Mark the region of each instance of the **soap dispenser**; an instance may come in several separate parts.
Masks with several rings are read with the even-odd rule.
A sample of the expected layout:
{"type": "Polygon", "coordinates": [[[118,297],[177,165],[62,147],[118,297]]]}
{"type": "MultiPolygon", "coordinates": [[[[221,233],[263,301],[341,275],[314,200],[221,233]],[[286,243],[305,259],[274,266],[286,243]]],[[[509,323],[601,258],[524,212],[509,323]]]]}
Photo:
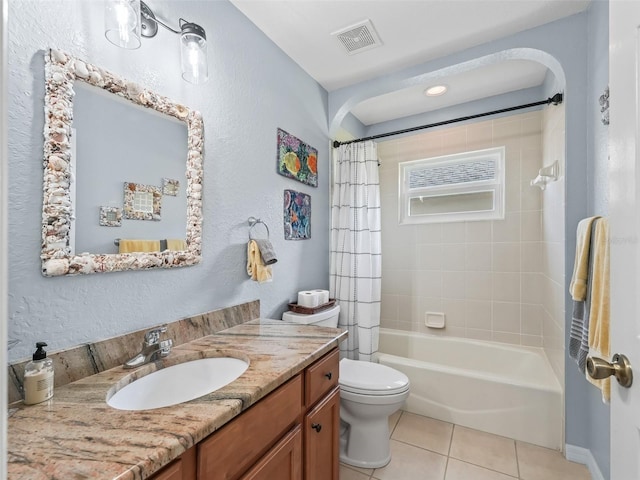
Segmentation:
{"type": "Polygon", "coordinates": [[[32,357],[32,361],[28,362],[25,367],[24,378],[24,392],[25,396],[24,403],[30,405],[40,403],[49,399],[53,396],[54,378],[54,372],[53,361],[47,357],[46,352],[43,348],[48,345],[44,342],[36,342],[37,349],[32,357]]]}

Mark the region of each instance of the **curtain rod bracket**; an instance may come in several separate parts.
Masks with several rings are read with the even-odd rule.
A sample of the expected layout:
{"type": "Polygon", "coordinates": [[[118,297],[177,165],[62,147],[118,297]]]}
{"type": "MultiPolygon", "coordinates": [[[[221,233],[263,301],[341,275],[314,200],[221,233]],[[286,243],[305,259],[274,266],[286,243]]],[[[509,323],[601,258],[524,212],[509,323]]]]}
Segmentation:
{"type": "Polygon", "coordinates": [[[557,105],[563,102],[563,94],[561,93],[556,93],[552,98],[551,96],[548,100],[548,103],[553,103],[553,105],[557,105]]]}
{"type": "Polygon", "coordinates": [[[546,100],[502,109],[453,119],[434,123],[381,134],[375,135],[368,137],[341,142],[336,140],[333,141],[333,147],[338,148],[339,146],[363,141],[376,139],[415,131],[432,127],[441,126],[496,114],[508,112],[548,104],[558,105],[563,102],[563,93],[557,93],[546,100]]]}

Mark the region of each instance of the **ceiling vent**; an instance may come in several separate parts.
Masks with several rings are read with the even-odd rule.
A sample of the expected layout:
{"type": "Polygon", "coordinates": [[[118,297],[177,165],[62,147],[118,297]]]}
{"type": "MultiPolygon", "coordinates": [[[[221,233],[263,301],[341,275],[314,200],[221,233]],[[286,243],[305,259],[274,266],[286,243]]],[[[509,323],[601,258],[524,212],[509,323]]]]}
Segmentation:
{"type": "Polygon", "coordinates": [[[331,35],[338,39],[349,55],[363,52],[382,45],[382,43],[370,20],[366,20],[332,33],[331,35]]]}

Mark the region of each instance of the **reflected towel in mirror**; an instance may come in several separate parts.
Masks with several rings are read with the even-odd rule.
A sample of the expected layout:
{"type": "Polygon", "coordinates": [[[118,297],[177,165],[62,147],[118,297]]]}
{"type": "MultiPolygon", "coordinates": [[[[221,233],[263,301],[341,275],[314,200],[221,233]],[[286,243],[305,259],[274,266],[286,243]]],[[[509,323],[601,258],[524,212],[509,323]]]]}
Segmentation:
{"type": "Polygon", "coordinates": [[[148,252],[159,252],[167,250],[176,251],[183,251],[187,249],[185,240],[181,239],[144,240],[136,239],[120,239],[116,242],[119,247],[119,253],[148,252]]]}
{"type": "Polygon", "coordinates": [[[166,240],[167,244],[167,249],[173,251],[182,251],[187,250],[186,241],[182,239],[168,239],[166,240]]]}
{"type": "Polygon", "coordinates": [[[146,252],[160,252],[160,240],[148,240],[126,239],[120,239],[119,244],[119,253],[146,252]]]}

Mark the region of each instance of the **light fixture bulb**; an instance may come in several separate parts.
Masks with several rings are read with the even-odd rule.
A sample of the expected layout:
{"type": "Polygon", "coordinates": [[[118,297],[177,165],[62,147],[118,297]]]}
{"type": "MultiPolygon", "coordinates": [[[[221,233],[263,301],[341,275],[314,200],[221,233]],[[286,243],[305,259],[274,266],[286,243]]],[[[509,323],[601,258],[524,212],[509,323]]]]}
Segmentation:
{"type": "Polygon", "coordinates": [[[111,43],[122,48],[131,49],[136,49],[140,47],[140,0],[105,0],[105,36],[111,43]]]}
{"type": "Polygon", "coordinates": [[[448,88],[446,85],[435,85],[426,89],[424,92],[426,96],[438,96],[442,95],[447,92],[448,88]]]}
{"type": "Polygon", "coordinates": [[[204,29],[194,23],[185,23],[181,25],[182,31],[180,40],[181,44],[182,77],[186,81],[194,84],[198,84],[206,82],[208,78],[207,53],[206,36],[204,29]]]}

